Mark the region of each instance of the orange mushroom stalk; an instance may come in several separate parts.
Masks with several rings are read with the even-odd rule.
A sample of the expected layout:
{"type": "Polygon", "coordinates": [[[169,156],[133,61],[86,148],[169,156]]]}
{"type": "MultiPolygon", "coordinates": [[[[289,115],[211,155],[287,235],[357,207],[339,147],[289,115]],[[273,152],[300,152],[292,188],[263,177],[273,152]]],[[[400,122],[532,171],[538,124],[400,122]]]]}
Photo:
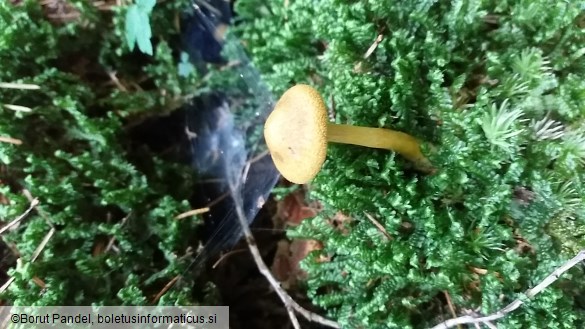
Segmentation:
{"type": "Polygon", "coordinates": [[[327,128],[327,138],[328,142],[358,145],[372,148],[387,149],[400,154],[411,161],[418,163],[426,161],[426,159],[420,150],[420,144],[418,140],[411,136],[405,133],[388,129],[356,126],[328,123],[327,128]]]}
{"type": "Polygon", "coordinates": [[[350,144],[374,148],[387,149],[400,154],[409,160],[414,162],[417,167],[423,170],[427,170],[431,167],[430,163],[422,153],[420,149],[420,142],[415,138],[405,133],[382,128],[375,128],[329,123],[327,119],[327,107],[319,92],[310,86],[306,85],[296,85],[285,92],[280,99],[265,123],[264,134],[266,142],[276,167],[285,178],[294,183],[303,184],[314,178],[320,169],[325,159],[327,142],[350,144]]]}

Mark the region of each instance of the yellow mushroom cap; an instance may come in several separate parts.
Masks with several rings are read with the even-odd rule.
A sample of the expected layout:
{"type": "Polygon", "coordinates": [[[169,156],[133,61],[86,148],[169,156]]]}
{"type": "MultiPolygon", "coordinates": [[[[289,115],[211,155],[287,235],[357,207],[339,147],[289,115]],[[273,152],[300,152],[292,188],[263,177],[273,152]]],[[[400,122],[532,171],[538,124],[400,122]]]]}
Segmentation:
{"type": "Polygon", "coordinates": [[[292,183],[303,184],[314,178],[319,171],[326,157],[327,141],[327,107],[319,92],[309,85],[296,85],[285,92],[276,104],[274,109],[267,119],[264,128],[265,139],[276,167],[283,176],[292,183]]]}

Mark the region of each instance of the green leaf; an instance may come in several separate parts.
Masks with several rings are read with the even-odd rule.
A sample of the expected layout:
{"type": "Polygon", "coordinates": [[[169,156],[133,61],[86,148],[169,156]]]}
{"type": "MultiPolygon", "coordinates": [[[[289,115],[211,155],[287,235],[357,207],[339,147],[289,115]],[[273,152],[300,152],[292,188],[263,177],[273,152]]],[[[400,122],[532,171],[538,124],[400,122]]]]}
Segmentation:
{"type": "Polygon", "coordinates": [[[148,14],[150,14],[156,3],[156,0],[137,0],[136,4],[139,8],[141,12],[148,14]]]}
{"type": "Polygon", "coordinates": [[[149,18],[149,14],[152,9],[151,3],[133,5],[129,6],[126,16],[125,27],[127,44],[132,52],[136,43],[140,51],[149,55],[153,55],[153,48],[150,39],[152,35],[149,18]]]}
{"type": "Polygon", "coordinates": [[[186,77],[190,75],[194,70],[194,66],[189,62],[189,58],[187,53],[183,52],[182,54],[181,52],[181,61],[178,65],[178,72],[179,76],[186,77]]]}
{"type": "Polygon", "coordinates": [[[140,15],[140,11],[136,5],[131,5],[126,13],[125,22],[125,32],[126,40],[131,51],[133,50],[137,37],[139,33],[140,15]]]}
{"type": "Polygon", "coordinates": [[[152,44],[150,40],[152,34],[150,26],[148,14],[140,11],[140,32],[137,36],[137,43],[140,50],[144,53],[151,55],[153,54],[153,49],[152,44]]]}

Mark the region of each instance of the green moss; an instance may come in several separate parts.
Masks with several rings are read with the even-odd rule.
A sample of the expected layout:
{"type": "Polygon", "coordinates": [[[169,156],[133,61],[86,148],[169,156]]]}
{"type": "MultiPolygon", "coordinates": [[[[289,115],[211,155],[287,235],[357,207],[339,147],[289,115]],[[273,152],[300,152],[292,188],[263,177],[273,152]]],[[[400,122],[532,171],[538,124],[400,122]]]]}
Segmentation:
{"type": "MultiPolygon", "coordinates": [[[[327,309],[330,315],[347,328],[425,328],[451,316],[444,297],[447,292],[457,311],[479,308],[483,314],[496,311],[542,279],[583,247],[585,189],[581,188],[585,179],[585,70],[582,46],[585,40],[583,2],[527,1],[440,2],[344,1],[266,1],[247,0],[236,3],[243,23],[238,31],[274,93],[279,94],[297,82],[315,85],[334,109],[336,122],[388,127],[410,133],[435,146],[426,152],[439,172],[428,177],[412,171],[407,162],[394,154],[345,145],[331,145],[324,168],[312,184],[311,196],[324,203],[325,211],[290,232],[291,237],[322,240],[325,249],[313,252],[330,260],[324,262],[310,256],[303,264],[309,275],[306,288],[315,303],[327,309]],[[330,219],[339,211],[351,217],[344,230],[334,229],[330,219]],[[374,217],[394,239],[387,242],[365,213],[374,217]],[[364,58],[379,34],[381,38],[373,52],[364,58]],[[554,126],[563,126],[564,134],[555,134],[554,126]],[[473,269],[486,269],[488,274],[477,274],[473,269]]],[[[514,313],[499,321],[502,328],[573,328],[583,326],[585,311],[577,299],[585,279],[581,269],[573,269],[569,275],[514,313]]]]}
{"type": "Polygon", "coordinates": [[[1,194],[9,202],[0,206],[1,221],[12,220],[26,209],[28,201],[21,192],[25,190],[40,200],[40,205],[18,227],[3,235],[4,241],[15,246],[20,258],[17,265],[8,273],[14,280],[2,298],[16,305],[82,305],[97,304],[112,305],[200,303],[214,292],[208,287],[195,285],[196,276],[184,276],[171,291],[156,302],[153,297],[176,276],[184,274],[196,255],[188,251],[198,244],[199,218],[175,220],[175,216],[190,209],[188,201],[192,194],[191,169],[167,162],[150,152],[128,146],[127,125],[149,115],[165,113],[176,109],[186,97],[197,92],[201,80],[194,71],[179,77],[177,54],[171,50],[178,35],[169,18],[180,12],[186,2],[160,3],[151,17],[155,55],[151,57],[129,51],[123,36],[125,9],[116,7],[113,11],[99,11],[92,2],[78,1],[72,2],[79,10],[79,18],[65,23],[50,20],[37,1],[26,1],[18,6],[5,1],[0,3],[0,81],[38,84],[41,90],[0,89],[0,103],[28,106],[32,112],[15,112],[4,108],[0,109],[0,133],[23,141],[21,146],[0,142],[1,194]],[[35,251],[53,228],[53,233],[35,262],[31,261],[35,251]],[[114,73],[120,85],[114,84],[114,73]],[[142,159],[137,164],[131,159],[142,159]]]}

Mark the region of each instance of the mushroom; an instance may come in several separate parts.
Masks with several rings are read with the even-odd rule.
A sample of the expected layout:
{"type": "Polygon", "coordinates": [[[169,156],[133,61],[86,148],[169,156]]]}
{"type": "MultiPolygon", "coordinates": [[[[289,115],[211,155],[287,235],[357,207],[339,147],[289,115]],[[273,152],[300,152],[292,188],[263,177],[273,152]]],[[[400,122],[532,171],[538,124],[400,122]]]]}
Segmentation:
{"type": "Polygon", "coordinates": [[[330,123],[328,121],[326,104],[317,90],[308,85],[299,84],[292,87],[285,92],[276,104],[274,109],[267,119],[264,128],[265,139],[275,165],[281,174],[289,181],[298,184],[303,184],[313,179],[319,171],[325,159],[328,142],[358,145],[373,148],[386,149],[399,153],[407,159],[414,162],[417,167],[424,170],[431,168],[430,162],[425,158],[420,149],[420,141],[405,133],[382,128],[364,127],[330,123]]]}

